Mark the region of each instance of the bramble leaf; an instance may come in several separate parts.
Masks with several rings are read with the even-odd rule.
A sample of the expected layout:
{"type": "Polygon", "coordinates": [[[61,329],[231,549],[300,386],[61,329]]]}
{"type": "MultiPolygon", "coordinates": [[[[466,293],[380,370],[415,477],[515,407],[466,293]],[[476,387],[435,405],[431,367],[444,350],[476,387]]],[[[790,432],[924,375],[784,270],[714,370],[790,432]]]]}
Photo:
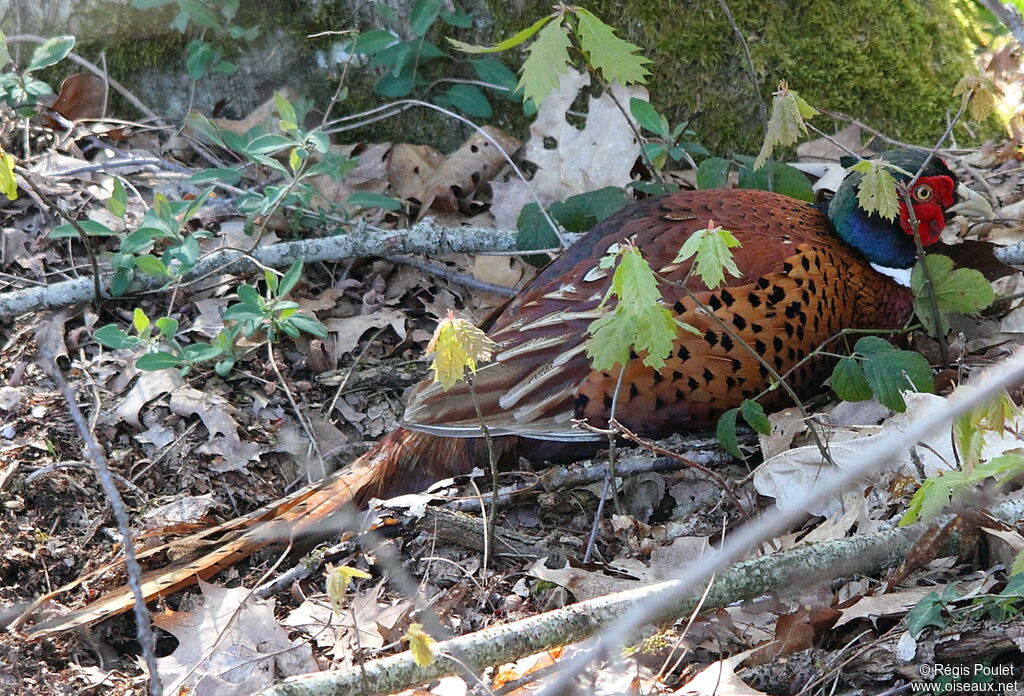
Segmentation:
{"type": "Polygon", "coordinates": [[[897,349],[884,339],[874,336],[866,336],[857,341],[854,352],[861,357],[861,366],[866,380],[876,398],[891,410],[903,413],[907,408],[901,392],[911,390],[930,393],[934,391],[934,384],[929,364],[923,356],[913,351],[906,351],[897,349]]]}
{"type": "Polygon", "coordinates": [[[927,288],[925,274],[920,261],[914,267],[911,274],[911,287],[914,297],[913,304],[915,313],[930,335],[945,335],[949,330],[948,315],[953,312],[972,314],[979,312],[989,306],[996,297],[991,285],[978,270],[964,268],[954,269],[952,258],[937,254],[928,254],[925,258],[932,281],[932,288],[927,288]],[[935,318],[931,298],[933,294],[939,311],[939,316],[935,318]]]}
{"type": "Polygon", "coordinates": [[[842,401],[856,402],[872,398],[872,392],[858,360],[853,356],[843,358],[836,364],[831,377],[831,387],[842,401]]]}
{"type": "Polygon", "coordinates": [[[736,422],[739,411],[738,407],[729,410],[720,417],[716,427],[716,436],[719,442],[728,453],[739,459],[746,459],[739,449],[736,431],[736,422]]]}
{"type": "Polygon", "coordinates": [[[741,403],[740,412],[743,418],[752,429],[763,435],[771,435],[771,425],[762,406],[757,402],[750,399],[746,399],[741,403]]]}

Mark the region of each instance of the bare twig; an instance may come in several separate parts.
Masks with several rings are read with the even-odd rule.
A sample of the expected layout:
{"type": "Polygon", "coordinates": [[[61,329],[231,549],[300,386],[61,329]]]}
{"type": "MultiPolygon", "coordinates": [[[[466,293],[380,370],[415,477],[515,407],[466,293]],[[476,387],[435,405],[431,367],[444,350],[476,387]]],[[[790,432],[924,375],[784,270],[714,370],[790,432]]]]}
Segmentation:
{"type": "Polygon", "coordinates": [[[43,358],[41,365],[54,381],[67,402],[70,416],[83,440],[85,452],[111,506],[122,540],[129,585],[134,596],[134,613],[137,625],[137,635],[149,674],[149,688],[152,696],[162,696],[163,689],[157,669],[155,642],[150,617],[141,588],[141,571],[135,553],[128,514],[116,485],[102,448],[89,428],[76,400],[75,393],[63,375],[55,355],[50,354],[41,341],[39,347],[43,358]]]}

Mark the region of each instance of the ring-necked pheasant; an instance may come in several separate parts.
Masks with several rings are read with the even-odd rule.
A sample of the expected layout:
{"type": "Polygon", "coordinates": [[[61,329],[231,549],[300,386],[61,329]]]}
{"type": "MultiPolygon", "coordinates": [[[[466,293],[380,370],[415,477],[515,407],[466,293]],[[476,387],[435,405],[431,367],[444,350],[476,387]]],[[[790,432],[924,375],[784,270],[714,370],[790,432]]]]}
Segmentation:
{"type": "MultiPolygon", "coordinates": [[[[577,456],[601,436],[572,426],[572,418],[586,418],[597,426],[606,423],[619,372],[592,371],[585,353],[584,340],[589,323],[599,316],[611,273],[597,266],[610,247],[632,237],[653,268],[672,281],[686,278],[690,263],[672,264],[685,238],[713,221],[731,232],[741,243],[733,258],[742,275],[711,292],[695,277],[688,281],[696,296],[781,374],[842,328],[899,328],[910,315],[910,292],[870,265],[907,269],[915,260],[916,246],[910,235],[910,215],[901,201],[901,214],[893,223],[863,211],[856,202],[860,174],[849,174],[825,211],[775,193],[752,190],[685,191],[648,199],[625,208],[599,224],[528,283],[485,327],[497,344],[494,361],[480,368],[473,381],[479,402],[502,459],[514,454],[540,459],[577,456]]],[[[441,478],[467,472],[487,459],[473,403],[465,386],[444,393],[435,383],[423,382],[410,397],[403,427],[383,439],[375,448],[332,477],[251,514],[189,538],[192,543],[220,534],[209,550],[190,563],[149,572],[144,578],[144,592],[149,598],[169,593],[226,567],[272,542],[330,531],[326,521],[350,502],[418,490],[441,478]]],[[[680,318],[700,330],[699,336],[681,330],[672,355],[660,372],[643,365],[638,355],[626,365],[615,416],[633,431],[650,436],[712,426],[721,414],[767,387],[769,371],[678,289],[665,284],[662,297],[680,318]]],[[[909,192],[923,244],[935,243],[957,199],[964,208],[981,198],[961,184],[942,161],[933,157],[909,192]]],[[[105,618],[131,607],[131,593],[124,587],[78,612],[37,623],[28,633],[39,637],[105,618]]],[[[820,388],[829,371],[827,361],[811,361],[790,376],[797,392],[805,395],[820,388]]],[[[893,150],[884,159],[911,174],[925,162],[923,153],[893,150]]],[[[776,389],[762,401],[767,410],[780,405],[785,394],[776,389]]]]}

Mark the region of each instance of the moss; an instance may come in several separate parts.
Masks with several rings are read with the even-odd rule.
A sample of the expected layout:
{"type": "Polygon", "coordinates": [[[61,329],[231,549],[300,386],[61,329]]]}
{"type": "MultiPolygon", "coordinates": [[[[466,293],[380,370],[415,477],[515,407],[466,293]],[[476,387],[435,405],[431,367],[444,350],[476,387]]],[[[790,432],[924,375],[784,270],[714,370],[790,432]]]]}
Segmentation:
{"type": "MultiPolygon", "coordinates": [[[[749,45],[761,99],[768,102],[780,79],[784,79],[814,106],[850,115],[900,140],[925,143],[933,141],[944,131],[947,114],[960,106],[951,93],[956,82],[971,68],[972,34],[959,10],[959,4],[946,0],[729,0],[729,6],[749,45]]],[[[653,103],[674,121],[691,119],[702,143],[716,153],[757,151],[763,133],[758,105],[743,59],[742,49],[717,0],[629,0],[622,2],[595,0],[586,6],[638,45],[654,60],[649,87],[653,103]]],[[[513,11],[503,4],[494,10],[499,36],[504,37],[549,10],[549,2],[529,0],[513,11]]]]}

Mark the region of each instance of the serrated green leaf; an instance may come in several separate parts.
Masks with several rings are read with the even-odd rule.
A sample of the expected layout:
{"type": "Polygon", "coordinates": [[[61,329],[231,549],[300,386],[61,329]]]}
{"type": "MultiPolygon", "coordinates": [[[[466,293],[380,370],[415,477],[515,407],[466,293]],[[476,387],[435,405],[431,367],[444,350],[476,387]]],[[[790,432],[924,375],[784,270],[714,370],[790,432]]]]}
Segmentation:
{"type": "Polygon", "coordinates": [[[856,353],[862,356],[861,366],[866,380],[875,396],[882,404],[895,411],[904,412],[907,408],[901,392],[911,390],[930,393],[934,391],[934,384],[929,364],[922,355],[913,351],[898,350],[885,340],[874,335],[859,339],[854,349],[856,353]]]}
{"type": "Polygon", "coordinates": [[[869,213],[874,213],[887,220],[895,220],[899,212],[899,197],[896,187],[896,183],[886,164],[880,160],[863,160],[850,167],[852,171],[860,172],[863,176],[859,186],[857,196],[860,207],[869,213]]]}
{"type": "MultiPolygon", "coordinates": [[[[513,36],[489,47],[470,44],[450,38],[447,39],[452,46],[461,51],[474,54],[501,52],[519,45],[529,39],[556,16],[550,15],[539,19],[532,25],[522,30],[513,36]]],[[[557,15],[559,24],[562,16],[557,15]]]]}
{"type": "Polygon", "coordinates": [[[873,396],[871,388],[857,359],[851,356],[843,358],[836,364],[831,377],[831,385],[837,396],[843,401],[856,402],[869,399],[873,396]]]}
{"type": "Polygon", "coordinates": [[[638,315],[649,307],[661,302],[661,295],[656,278],[637,247],[631,247],[621,253],[613,278],[610,290],[618,299],[618,305],[633,315],[638,315]]]}
{"type": "Polygon", "coordinates": [[[925,274],[920,261],[914,266],[911,275],[911,286],[914,296],[914,312],[931,335],[945,335],[949,330],[948,315],[952,312],[971,314],[977,313],[989,306],[996,297],[991,285],[979,271],[964,268],[954,269],[953,261],[948,257],[936,254],[927,254],[925,258],[932,281],[932,293],[926,288],[925,274]],[[931,299],[933,295],[939,311],[939,317],[935,318],[931,299]]]}
{"type": "Polygon", "coordinates": [[[720,417],[716,427],[716,436],[719,442],[728,453],[739,459],[746,459],[739,449],[736,428],[736,424],[739,408],[734,408],[727,411],[720,417]]]}
{"type": "Polygon", "coordinates": [[[522,89],[525,99],[531,100],[538,105],[557,87],[561,76],[567,71],[569,64],[568,48],[571,44],[568,28],[559,20],[548,23],[540,30],[535,41],[529,46],[528,55],[522,66],[520,79],[516,89],[522,89]]]}
{"type": "Polygon", "coordinates": [[[636,83],[644,83],[650,73],[644,66],[652,60],[637,54],[641,48],[615,35],[614,29],[586,9],[576,8],[577,28],[581,48],[587,56],[589,64],[600,71],[609,83],[616,82],[623,86],[636,83]]]}
{"type": "Polygon", "coordinates": [[[635,348],[638,353],[646,353],[643,360],[643,364],[656,370],[662,369],[665,364],[665,358],[672,353],[679,327],[675,321],[673,314],[665,307],[659,305],[646,307],[638,316],[636,329],[635,348]]]}
{"type": "Polygon", "coordinates": [[[46,68],[57,63],[65,57],[75,45],[76,40],[74,36],[66,35],[51,38],[38,46],[34,51],[29,64],[24,72],[30,72],[46,68]]]}
{"type": "Polygon", "coordinates": [[[740,407],[740,413],[743,418],[752,429],[761,434],[766,436],[771,434],[771,424],[761,404],[750,399],[744,399],[740,407]]]}
{"type": "Polygon", "coordinates": [[[714,228],[698,230],[687,238],[676,257],[673,263],[681,263],[694,256],[695,272],[709,289],[716,289],[724,280],[726,272],[735,277],[740,277],[742,274],[735,264],[732,253],[728,250],[742,245],[728,230],[714,228]]]}
{"type": "Polygon", "coordinates": [[[595,370],[610,370],[617,365],[624,365],[629,359],[630,350],[636,333],[636,320],[613,311],[611,314],[593,321],[588,328],[589,337],[586,341],[586,353],[595,370]]]}

